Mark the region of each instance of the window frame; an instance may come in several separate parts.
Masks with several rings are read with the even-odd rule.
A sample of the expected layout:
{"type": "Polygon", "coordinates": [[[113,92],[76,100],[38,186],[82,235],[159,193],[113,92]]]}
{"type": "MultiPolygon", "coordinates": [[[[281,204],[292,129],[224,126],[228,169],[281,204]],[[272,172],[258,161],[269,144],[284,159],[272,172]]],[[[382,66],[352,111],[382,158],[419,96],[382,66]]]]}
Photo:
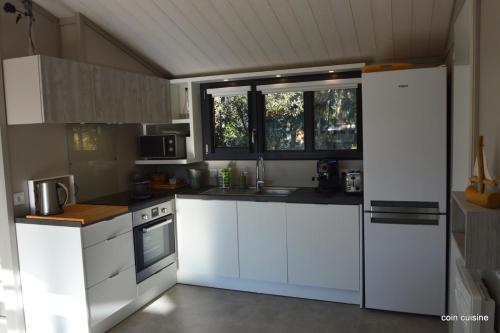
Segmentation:
{"type": "Polygon", "coordinates": [[[260,156],[269,160],[311,160],[327,158],[357,160],[363,159],[362,124],[362,91],[361,82],[357,86],[357,113],[356,117],[357,135],[357,149],[349,150],[315,150],[314,115],[314,91],[309,91],[302,89],[304,96],[304,150],[298,151],[265,151],[265,108],[264,94],[255,88],[260,85],[314,81],[360,78],[362,74],[358,71],[326,74],[273,78],[255,79],[235,81],[205,83],[200,85],[202,118],[203,160],[253,160],[260,156]],[[207,93],[208,89],[231,87],[250,86],[252,90],[248,91],[248,117],[249,121],[248,132],[249,144],[248,148],[229,148],[215,147],[213,99],[207,93]],[[252,142],[252,132],[255,128],[254,144],[252,142]]]}

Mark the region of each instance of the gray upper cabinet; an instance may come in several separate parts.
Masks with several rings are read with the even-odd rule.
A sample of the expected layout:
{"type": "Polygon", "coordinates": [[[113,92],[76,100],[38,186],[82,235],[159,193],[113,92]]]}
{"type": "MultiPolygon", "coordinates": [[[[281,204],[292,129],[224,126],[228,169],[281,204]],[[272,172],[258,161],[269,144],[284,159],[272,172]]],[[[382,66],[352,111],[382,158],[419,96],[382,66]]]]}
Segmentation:
{"type": "Polygon", "coordinates": [[[91,122],[95,120],[94,99],[94,91],[93,68],[89,65],[57,58],[47,57],[40,57],[40,62],[41,78],[42,82],[41,87],[44,115],[44,122],[51,123],[84,122],[91,122]]]}
{"type": "Polygon", "coordinates": [[[169,97],[169,80],[119,70],[101,66],[86,64],[64,59],[36,55],[34,56],[4,60],[4,79],[8,124],[65,123],[165,123],[171,121],[169,97]]]}
{"type": "Polygon", "coordinates": [[[94,66],[95,96],[96,122],[109,123],[141,123],[141,96],[139,84],[139,79],[140,75],[100,66],[94,66]]]}
{"type": "Polygon", "coordinates": [[[170,90],[169,85],[169,81],[164,79],[148,76],[143,76],[140,81],[142,96],[141,100],[142,106],[142,123],[169,123],[172,117],[171,117],[169,97],[170,90]]]}
{"type": "Polygon", "coordinates": [[[63,59],[43,56],[30,56],[4,60],[4,81],[8,124],[62,123],[81,122],[90,122],[95,119],[94,102],[93,66],[63,59]]]}

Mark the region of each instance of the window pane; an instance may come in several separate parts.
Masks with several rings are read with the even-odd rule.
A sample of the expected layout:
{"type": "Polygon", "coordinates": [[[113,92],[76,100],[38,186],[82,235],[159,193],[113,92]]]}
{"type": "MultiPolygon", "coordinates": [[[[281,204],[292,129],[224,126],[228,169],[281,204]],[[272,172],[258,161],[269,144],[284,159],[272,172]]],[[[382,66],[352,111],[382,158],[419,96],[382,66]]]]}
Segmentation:
{"type": "Polygon", "coordinates": [[[314,92],[314,115],[315,137],[315,150],[350,150],[357,149],[357,130],[356,126],[357,116],[357,100],[356,96],[357,88],[346,88],[342,89],[331,89],[314,92]]]}
{"type": "Polygon", "coordinates": [[[265,94],[265,149],[268,151],[279,151],[304,150],[304,113],[303,92],[281,92],[279,93],[273,93],[265,94]]]}
{"type": "Polygon", "coordinates": [[[242,95],[228,96],[218,96],[214,97],[214,117],[215,147],[248,147],[249,142],[248,133],[248,98],[246,94],[240,94],[242,95]]]}

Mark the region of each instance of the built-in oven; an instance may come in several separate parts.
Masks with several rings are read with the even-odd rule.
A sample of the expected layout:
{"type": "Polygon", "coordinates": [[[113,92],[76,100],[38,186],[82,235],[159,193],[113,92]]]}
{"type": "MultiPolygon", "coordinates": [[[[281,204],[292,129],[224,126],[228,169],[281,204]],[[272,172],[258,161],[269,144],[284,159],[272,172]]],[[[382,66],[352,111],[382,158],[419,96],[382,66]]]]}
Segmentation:
{"type": "Polygon", "coordinates": [[[133,226],[136,272],[136,280],[138,284],[176,261],[175,256],[176,249],[175,240],[175,220],[172,201],[163,203],[137,211],[133,213],[133,226]]]}

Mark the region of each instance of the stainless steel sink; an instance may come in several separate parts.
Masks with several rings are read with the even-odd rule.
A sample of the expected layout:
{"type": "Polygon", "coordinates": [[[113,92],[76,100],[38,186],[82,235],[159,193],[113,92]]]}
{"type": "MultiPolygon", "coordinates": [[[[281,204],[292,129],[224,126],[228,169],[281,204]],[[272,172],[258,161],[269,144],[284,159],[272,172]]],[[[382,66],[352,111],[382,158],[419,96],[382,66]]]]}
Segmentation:
{"type": "Polygon", "coordinates": [[[213,188],[208,190],[201,193],[201,194],[214,195],[254,195],[256,191],[255,192],[255,188],[249,188],[245,189],[233,188],[227,189],[217,188],[213,188]]]}
{"type": "Polygon", "coordinates": [[[202,194],[213,195],[229,195],[258,196],[287,196],[294,192],[298,188],[290,187],[263,187],[257,192],[255,187],[251,187],[246,189],[233,188],[227,189],[215,188],[202,192],[202,194]]]}
{"type": "Polygon", "coordinates": [[[271,196],[287,196],[293,193],[296,189],[297,188],[289,187],[264,187],[258,192],[256,192],[256,195],[271,196]]]}

